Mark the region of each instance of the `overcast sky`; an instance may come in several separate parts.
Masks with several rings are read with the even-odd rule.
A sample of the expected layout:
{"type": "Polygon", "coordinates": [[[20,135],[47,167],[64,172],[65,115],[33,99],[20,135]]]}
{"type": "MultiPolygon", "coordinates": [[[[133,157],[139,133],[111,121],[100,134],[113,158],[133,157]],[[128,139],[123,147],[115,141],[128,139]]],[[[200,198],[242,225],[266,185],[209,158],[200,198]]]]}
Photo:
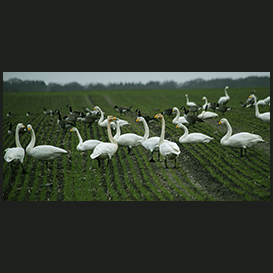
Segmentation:
{"type": "Polygon", "coordinates": [[[101,83],[105,85],[109,83],[132,82],[137,83],[141,82],[145,84],[150,81],[160,81],[158,82],[170,81],[172,80],[178,83],[181,83],[198,78],[206,80],[218,78],[234,78],[232,79],[244,78],[250,76],[270,76],[270,72],[3,72],[3,80],[6,81],[12,78],[18,78],[22,80],[42,80],[47,84],[51,82],[53,83],[64,84],[72,82],[77,82],[82,85],[93,83],[101,83]]]}

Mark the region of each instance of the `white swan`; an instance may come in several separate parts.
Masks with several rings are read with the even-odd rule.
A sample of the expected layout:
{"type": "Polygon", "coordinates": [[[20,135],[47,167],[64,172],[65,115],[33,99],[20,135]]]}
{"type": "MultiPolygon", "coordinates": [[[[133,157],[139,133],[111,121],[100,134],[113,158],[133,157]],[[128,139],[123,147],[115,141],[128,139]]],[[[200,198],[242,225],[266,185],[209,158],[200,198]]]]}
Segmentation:
{"type": "MultiPolygon", "coordinates": [[[[107,119],[104,120],[104,113],[100,107],[99,106],[95,106],[93,110],[97,110],[99,111],[101,116],[98,122],[99,126],[106,128],[107,128],[107,119]]],[[[119,125],[121,126],[119,127],[122,127],[126,125],[130,125],[129,124],[127,121],[120,119],[118,119],[120,121],[119,125]]],[[[113,120],[110,124],[112,129],[113,128],[115,131],[116,127],[116,123],[113,120]]],[[[117,117],[116,119],[117,121],[117,117]]]]}
{"type": "Polygon", "coordinates": [[[243,149],[244,151],[245,149],[245,153],[245,157],[247,153],[247,148],[251,147],[256,144],[261,142],[265,142],[262,138],[262,137],[256,134],[252,134],[247,132],[243,132],[232,135],[232,128],[227,119],[223,118],[219,121],[219,125],[222,124],[226,124],[227,128],[227,132],[225,136],[220,140],[221,145],[230,147],[235,148],[241,149],[241,156],[243,156],[243,149]]]}
{"type": "Polygon", "coordinates": [[[107,119],[107,127],[108,137],[110,141],[110,143],[105,143],[105,142],[98,144],[95,148],[93,152],[90,156],[91,159],[95,159],[99,161],[98,162],[99,168],[101,165],[100,160],[104,160],[108,157],[108,161],[107,165],[108,167],[109,162],[111,159],[111,158],[116,152],[118,148],[118,144],[114,138],[113,137],[111,131],[111,127],[110,122],[112,122],[117,119],[116,118],[112,116],[108,116],[107,119]]]}
{"type": "Polygon", "coordinates": [[[187,107],[188,106],[196,106],[196,103],[193,102],[189,102],[189,99],[187,94],[185,94],[186,100],[187,107]]]}
{"type": "Polygon", "coordinates": [[[229,94],[228,96],[227,90],[230,89],[229,86],[226,86],[225,89],[225,96],[220,97],[219,101],[218,99],[218,104],[221,105],[226,105],[230,99],[229,94]]]}
{"type": "Polygon", "coordinates": [[[203,106],[202,105],[202,109],[204,109],[205,111],[207,105],[209,108],[210,104],[209,102],[208,104],[208,101],[206,97],[205,96],[201,99],[204,100],[205,100],[205,102],[203,106]]]}
{"type": "Polygon", "coordinates": [[[255,108],[255,116],[261,120],[267,123],[270,123],[270,112],[266,112],[261,114],[260,115],[257,103],[257,99],[255,95],[253,95],[255,108]]]}
{"type": "Polygon", "coordinates": [[[180,112],[178,108],[177,107],[173,107],[172,112],[175,113],[176,111],[176,116],[173,120],[172,123],[175,124],[181,123],[184,124],[188,124],[188,121],[184,118],[186,117],[180,117],[180,112]]]}
{"type": "Polygon", "coordinates": [[[174,168],[176,168],[176,160],[181,152],[179,146],[174,142],[169,141],[169,142],[164,141],[165,133],[165,121],[163,115],[159,113],[154,117],[160,119],[162,123],[161,137],[160,138],[159,145],[159,149],[160,153],[164,159],[165,163],[165,167],[168,168],[167,163],[167,159],[174,160],[175,164],[174,168]]]}
{"type": "Polygon", "coordinates": [[[64,154],[65,154],[69,153],[65,150],[61,148],[56,147],[51,145],[41,145],[34,147],[35,145],[36,138],[35,133],[31,125],[29,124],[28,123],[27,128],[31,133],[31,140],[29,144],[26,148],[26,154],[38,160],[45,161],[46,161],[46,168],[48,165],[48,161],[52,161],[58,157],[64,154]]]}
{"type": "Polygon", "coordinates": [[[123,134],[121,136],[120,125],[120,121],[118,120],[116,120],[117,127],[117,131],[114,137],[114,138],[117,142],[119,146],[126,147],[128,147],[128,153],[130,154],[132,148],[137,146],[141,145],[141,140],[142,142],[143,137],[133,133],[129,133],[123,134]]]}
{"type": "Polygon", "coordinates": [[[203,112],[197,116],[199,118],[205,120],[203,119],[208,119],[218,117],[218,114],[213,112],[207,111],[208,105],[207,105],[205,109],[206,110],[201,111],[203,112]]]}
{"type": "MultiPolygon", "coordinates": [[[[137,122],[142,122],[144,125],[145,133],[143,138],[142,139],[141,143],[143,147],[147,150],[151,152],[151,157],[149,161],[150,162],[155,162],[154,158],[153,157],[153,152],[158,152],[158,161],[160,161],[159,143],[160,137],[154,136],[156,137],[150,137],[149,139],[149,128],[145,118],[141,117],[138,117],[136,121],[137,122]]],[[[170,142],[169,141],[165,139],[164,141],[166,142],[170,142]]]]}
{"type": "Polygon", "coordinates": [[[77,128],[75,127],[73,127],[70,131],[70,132],[75,131],[77,133],[79,140],[79,144],[77,146],[77,150],[80,151],[86,151],[90,150],[93,151],[98,144],[102,143],[104,142],[94,139],[87,140],[83,142],[83,140],[77,128]]]}
{"type": "Polygon", "coordinates": [[[19,130],[22,128],[27,128],[21,123],[19,123],[16,128],[15,135],[15,139],[16,147],[12,148],[9,148],[5,149],[5,153],[6,152],[4,156],[5,161],[11,164],[12,171],[13,169],[12,164],[14,163],[16,164],[20,162],[21,165],[23,170],[23,173],[25,173],[24,167],[23,166],[23,162],[25,154],[25,150],[22,147],[19,140],[19,130]]]}
{"type": "Polygon", "coordinates": [[[176,127],[177,128],[183,128],[185,132],[184,133],[179,139],[179,142],[182,143],[208,143],[212,140],[215,139],[207,135],[200,133],[193,133],[189,134],[187,127],[180,123],[178,123],[176,127]]]}

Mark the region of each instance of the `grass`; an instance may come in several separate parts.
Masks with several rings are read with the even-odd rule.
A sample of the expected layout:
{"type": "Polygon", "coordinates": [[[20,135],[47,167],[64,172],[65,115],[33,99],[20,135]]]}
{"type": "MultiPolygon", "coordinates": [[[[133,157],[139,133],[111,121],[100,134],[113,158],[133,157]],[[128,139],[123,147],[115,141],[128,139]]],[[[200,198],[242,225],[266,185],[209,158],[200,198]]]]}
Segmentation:
{"type": "MultiPolygon", "coordinates": [[[[265,154],[263,150],[253,147],[249,150],[248,157],[244,159],[238,158],[240,151],[223,146],[219,143],[226,131],[209,123],[197,125],[196,128],[190,128],[190,132],[200,132],[213,136],[215,140],[209,144],[185,145],[180,144],[182,154],[186,150],[194,162],[204,169],[217,185],[217,190],[210,186],[208,182],[192,180],[191,170],[185,172],[181,154],[177,161],[179,168],[175,170],[164,168],[164,162],[149,163],[150,155],[142,146],[135,147],[129,155],[127,149],[120,147],[107,168],[98,169],[97,161],[90,158],[91,152],[82,153],[76,150],[78,143],[77,133],[63,132],[57,127],[57,116],[44,116],[43,107],[54,110],[59,109],[63,116],[68,114],[67,104],[71,104],[73,110],[82,110],[84,106],[91,109],[96,105],[100,106],[105,113],[105,118],[110,114],[128,120],[131,125],[122,128],[122,133],[132,132],[144,136],[143,124],[135,123],[136,113],[121,115],[113,109],[114,105],[129,107],[133,105],[133,111],[139,107],[143,115],[153,116],[164,109],[176,106],[180,109],[185,103],[185,93],[189,95],[190,100],[203,105],[202,97],[206,96],[209,102],[216,101],[225,92],[221,89],[209,90],[146,90],[74,92],[20,93],[3,93],[3,149],[10,147],[15,147],[14,137],[7,134],[7,122],[11,121],[14,128],[21,121],[24,125],[32,124],[36,135],[36,145],[46,144],[53,145],[66,149],[69,153],[49,163],[50,171],[46,170],[44,163],[25,155],[24,164],[27,174],[23,176],[21,166],[13,174],[9,165],[4,161],[3,168],[3,186],[4,200],[32,200],[42,201],[46,200],[85,201],[164,201],[187,200],[202,201],[233,200],[266,201],[270,200],[270,154],[265,154]],[[26,117],[27,110],[38,115],[26,117]],[[8,111],[17,114],[11,117],[5,117],[8,111]],[[39,185],[53,182],[53,186],[45,187],[39,185]]],[[[270,142],[270,125],[262,122],[254,117],[254,108],[244,109],[240,107],[240,101],[245,101],[253,88],[232,89],[228,92],[231,98],[228,105],[234,109],[224,115],[230,122],[234,132],[246,131],[261,135],[266,142],[270,142]]],[[[107,131],[95,123],[89,128],[78,120],[77,127],[84,141],[88,139],[98,139],[108,142],[107,131]]],[[[166,116],[166,131],[173,142],[177,142],[182,131],[176,129],[170,118],[166,116]]],[[[267,97],[270,93],[270,88],[256,88],[256,93],[259,99],[267,97]]],[[[155,122],[151,127],[150,136],[160,135],[161,123],[155,122]]],[[[20,136],[21,145],[25,148],[30,140],[30,133],[20,136]]],[[[269,110],[260,106],[261,113],[269,110]]],[[[220,113],[215,123],[222,119],[220,113]]]]}

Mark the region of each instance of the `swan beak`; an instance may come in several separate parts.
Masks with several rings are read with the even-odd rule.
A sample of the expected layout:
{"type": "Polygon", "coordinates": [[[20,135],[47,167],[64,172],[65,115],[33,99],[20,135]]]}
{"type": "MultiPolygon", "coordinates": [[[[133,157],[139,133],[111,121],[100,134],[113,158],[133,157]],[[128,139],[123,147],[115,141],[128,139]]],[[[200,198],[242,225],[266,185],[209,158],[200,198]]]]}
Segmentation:
{"type": "Polygon", "coordinates": [[[94,110],[96,110],[95,106],[93,109],[94,110]]]}
{"type": "Polygon", "coordinates": [[[73,131],[73,127],[70,131],[71,133],[73,131]]]}
{"type": "Polygon", "coordinates": [[[248,97],[251,98],[251,96],[248,97]]]}
{"type": "Polygon", "coordinates": [[[177,124],[176,129],[179,127],[177,124]]]}
{"type": "Polygon", "coordinates": [[[158,113],[157,115],[153,118],[158,118],[158,113]]]}
{"type": "Polygon", "coordinates": [[[139,122],[139,118],[135,121],[138,122],[139,122]]]}
{"type": "Polygon", "coordinates": [[[23,128],[26,128],[25,124],[24,126],[23,124],[23,128]]]}
{"type": "Polygon", "coordinates": [[[223,122],[221,120],[218,125],[219,125],[223,122]]]}
{"type": "Polygon", "coordinates": [[[26,128],[30,131],[31,131],[31,128],[26,128]]]}

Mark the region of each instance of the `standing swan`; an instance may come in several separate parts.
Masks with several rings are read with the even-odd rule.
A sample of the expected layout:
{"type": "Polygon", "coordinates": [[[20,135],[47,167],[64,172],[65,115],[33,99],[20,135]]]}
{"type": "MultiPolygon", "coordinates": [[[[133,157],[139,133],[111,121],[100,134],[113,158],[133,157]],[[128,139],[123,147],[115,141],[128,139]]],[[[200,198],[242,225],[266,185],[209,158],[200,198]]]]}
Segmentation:
{"type": "Polygon", "coordinates": [[[20,162],[23,170],[23,173],[26,173],[23,166],[23,162],[25,154],[25,150],[22,147],[19,140],[19,130],[22,128],[27,128],[21,123],[19,123],[16,128],[15,135],[15,139],[16,147],[12,148],[9,148],[5,149],[5,153],[6,152],[4,156],[5,161],[11,164],[12,171],[13,169],[12,164],[15,163],[17,163],[16,164],[20,162]]]}
{"type": "Polygon", "coordinates": [[[68,152],[65,150],[61,148],[56,147],[51,145],[41,145],[34,147],[36,139],[35,133],[31,125],[29,124],[28,123],[27,128],[31,133],[31,140],[29,144],[26,148],[26,153],[30,156],[38,160],[45,161],[46,161],[46,167],[48,167],[48,161],[52,161],[63,154],[67,154],[68,152]]]}
{"type": "MultiPolygon", "coordinates": [[[[255,116],[261,120],[267,123],[270,123],[270,112],[266,112],[261,114],[260,115],[257,103],[257,99],[255,95],[254,94],[252,95],[254,99],[255,109],[255,116]]],[[[251,97],[250,95],[249,98],[251,97]]]]}
{"type": "Polygon", "coordinates": [[[174,160],[175,164],[174,168],[176,168],[176,160],[180,153],[180,149],[178,145],[174,142],[169,141],[169,142],[164,141],[165,133],[165,121],[163,115],[159,113],[154,117],[160,119],[162,123],[162,128],[161,135],[159,143],[159,149],[160,153],[163,157],[165,161],[165,167],[168,168],[167,163],[167,159],[174,160]]]}
{"type": "Polygon", "coordinates": [[[229,94],[228,96],[227,90],[230,89],[229,86],[226,86],[225,89],[225,96],[220,97],[219,101],[218,99],[218,104],[221,105],[226,105],[230,99],[229,94]]]}
{"type": "Polygon", "coordinates": [[[116,118],[112,116],[108,116],[107,121],[107,127],[108,137],[111,143],[102,143],[97,145],[93,152],[90,156],[91,159],[97,159],[98,161],[98,166],[101,167],[100,160],[104,160],[107,158],[108,158],[107,167],[109,163],[109,162],[111,159],[111,158],[116,152],[118,148],[118,144],[114,138],[113,137],[111,131],[110,123],[117,119],[116,118]]]}
{"type": "Polygon", "coordinates": [[[182,143],[208,143],[212,140],[215,139],[211,137],[201,133],[193,133],[189,134],[187,127],[180,123],[178,123],[176,127],[177,128],[183,128],[185,132],[184,133],[179,139],[179,142],[182,143]]]}
{"type": "Polygon", "coordinates": [[[221,145],[230,147],[235,148],[241,149],[241,158],[243,155],[243,148],[245,151],[245,155],[243,156],[246,156],[247,152],[247,148],[248,148],[256,144],[261,142],[265,142],[262,138],[262,137],[256,134],[251,134],[247,132],[243,132],[232,135],[232,128],[227,119],[223,118],[219,121],[219,125],[222,124],[226,124],[227,128],[227,134],[220,140],[221,145]]]}
{"type": "Polygon", "coordinates": [[[114,137],[114,138],[117,142],[119,146],[126,147],[128,147],[128,154],[130,154],[132,148],[137,146],[141,145],[141,140],[142,142],[143,137],[133,133],[129,133],[123,134],[121,135],[119,120],[117,120],[116,123],[117,127],[117,131],[115,136],[114,137]]]}
{"type": "Polygon", "coordinates": [[[77,128],[75,127],[73,127],[70,131],[70,132],[75,131],[77,133],[79,140],[79,144],[77,146],[77,150],[80,151],[86,151],[90,150],[93,151],[98,144],[103,143],[102,141],[96,140],[95,139],[87,140],[83,142],[83,140],[77,128]]]}

